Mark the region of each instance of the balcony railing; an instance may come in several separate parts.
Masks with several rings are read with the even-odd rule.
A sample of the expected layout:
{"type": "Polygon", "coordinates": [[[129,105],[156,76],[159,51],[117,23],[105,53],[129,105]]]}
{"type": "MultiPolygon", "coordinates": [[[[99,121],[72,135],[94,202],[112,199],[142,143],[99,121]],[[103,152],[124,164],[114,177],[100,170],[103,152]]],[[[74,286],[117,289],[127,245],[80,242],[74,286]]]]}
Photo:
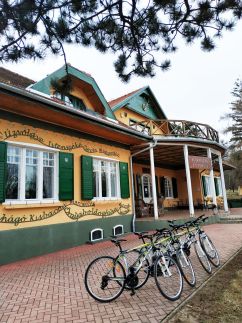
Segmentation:
{"type": "Polygon", "coordinates": [[[205,124],[197,123],[189,121],[181,120],[147,120],[138,122],[132,121],[130,124],[131,127],[141,132],[154,136],[160,136],[179,137],[188,138],[186,137],[201,139],[218,142],[219,144],[219,136],[217,131],[211,127],[205,124]]]}

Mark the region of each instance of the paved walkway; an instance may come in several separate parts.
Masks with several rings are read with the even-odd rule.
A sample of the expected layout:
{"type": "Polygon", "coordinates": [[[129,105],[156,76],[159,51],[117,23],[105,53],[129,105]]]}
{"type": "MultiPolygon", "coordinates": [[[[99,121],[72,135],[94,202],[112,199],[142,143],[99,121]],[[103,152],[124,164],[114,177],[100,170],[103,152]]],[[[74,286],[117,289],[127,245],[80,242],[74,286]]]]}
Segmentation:
{"type": "MultiPolygon", "coordinates": [[[[108,254],[112,255],[116,253],[116,249],[109,241],[94,245],[86,245],[12,264],[0,267],[0,322],[31,323],[55,322],[59,323],[70,322],[74,323],[79,322],[105,323],[114,322],[122,323],[127,322],[137,323],[144,322],[159,322],[190,293],[193,289],[184,283],[184,290],[181,299],[175,302],[170,302],[162,297],[155,286],[154,279],[150,278],[146,285],[132,297],[126,290],[118,299],[108,304],[98,303],[90,297],[84,289],[83,278],[86,266],[92,259],[98,255],[108,254]]],[[[215,224],[206,227],[206,231],[211,237],[220,252],[222,263],[242,246],[242,224],[215,224]]],[[[198,287],[208,276],[195,258],[193,262],[197,276],[198,287]]],[[[124,246],[134,246],[139,242],[131,234],[124,246]]]]}

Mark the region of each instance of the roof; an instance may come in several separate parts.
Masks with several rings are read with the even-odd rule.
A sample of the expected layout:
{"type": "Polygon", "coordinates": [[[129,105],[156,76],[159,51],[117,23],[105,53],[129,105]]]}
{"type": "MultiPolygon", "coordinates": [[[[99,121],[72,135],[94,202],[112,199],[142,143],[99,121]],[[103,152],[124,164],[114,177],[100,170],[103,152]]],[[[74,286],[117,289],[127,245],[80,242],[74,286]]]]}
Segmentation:
{"type": "Polygon", "coordinates": [[[33,80],[16,73],[2,67],[0,67],[0,82],[13,86],[19,87],[21,88],[25,88],[36,82],[33,80]]]}
{"type": "Polygon", "coordinates": [[[51,81],[53,79],[61,79],[67,76],[68,74],[90,85],[93,89],[101,103],[105,111],[105,115],[110,118],[116,120],[116,119],[111,109],[104,96],[94,78],[89,74],[78,69],[74,67],[69,64],[63,66],[59,69],[50,74],[41,80],[30,86],[29,88],[47,95],[50,95],[51,81]]]}
{"type": "Polygon", "coordinates": [[[117,111],[121,108],[125,107],[143,116],[152,120],[161,119],[167,119],[167,118],[158,101],[149,86],[145,86],[145,87],[138,89],[120,97],[116,99],[110,101],[109,104],[113,112],[117,111]],[[143,105],[147,105],[146,99],[145,101],[144,96],[150,98],[150,103],[148,103],[148,104],[153,103],[149,108],[149,109],[142,108],[143,105]]]}
{"type": "Polygon", "coordinates": [[[107,102],[109,103],[109,104],[111,108],[113,108],[119,103],[123,101],[134,94],[140,90],[141,89],[136,89],[138,90],[135,90],[129,93],[117,98],[107,102]]]}

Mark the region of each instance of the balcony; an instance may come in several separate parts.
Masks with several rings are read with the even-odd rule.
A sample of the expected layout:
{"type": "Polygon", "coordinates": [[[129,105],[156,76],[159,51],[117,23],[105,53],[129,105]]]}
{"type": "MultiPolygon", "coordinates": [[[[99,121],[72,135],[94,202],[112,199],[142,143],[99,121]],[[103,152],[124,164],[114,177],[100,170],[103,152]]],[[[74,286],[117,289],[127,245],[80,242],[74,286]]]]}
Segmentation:
{"type": "Polygon", "coordinates": [[[197,123],[191,121],[179,120],[146,120],[138,122],[132,120],[129,125],[134,129],[142,133],[148,134],[154,136],[160,137],[164,136],[171,137],[196,138],[215,142],[219,143],[219,136],[217,131],[211,127],[205,124],[197,123]]]}

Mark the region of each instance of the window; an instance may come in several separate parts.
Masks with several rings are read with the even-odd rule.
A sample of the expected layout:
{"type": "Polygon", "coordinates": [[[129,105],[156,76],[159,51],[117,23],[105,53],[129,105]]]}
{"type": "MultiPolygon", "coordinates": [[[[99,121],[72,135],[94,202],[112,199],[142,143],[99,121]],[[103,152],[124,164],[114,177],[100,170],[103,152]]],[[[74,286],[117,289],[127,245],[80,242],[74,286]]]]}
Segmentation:
{"type": "Polygon", "coordinates": [[[93,229],[90,233],[90,239],[91,241],[95,241],[102,240],[103,238],[103,229],[99,229],[99,228],[97,229],[93,229]]]}
{"type": "Polygon", "coordinates": [[[57,199],[56,189],[57,185],[56,180],[57,180],[56,153],[29,148],[8,145],[7,154],[7,171],[6,194],[6,200],[26,201],[31,200],[57,199]]]}
{"type": "Polygon", "coordinates": [[[168,198],[173,198],[173,193],[172,182],[171,178],[165,177],[164,179],[164,183],[165,197],[168,198]]]}
{"type": "Polygon", "coordinates": [[[143,194],[143,198],[146,203],[149,203],[151,201],[152,197],[152,187],[151,176],[147,174],[144,174],[142,177],[142,186],[143,194]]]}
{"type": "Polygon", "coordinates": [[[124,233],[123,226],[124,225],[115,225],[117,226],[113,227],[113,234],[114,236],[121,235],[124,233]]]}
{"type": "Polygon", "coordinates": [[[215,184],[216,196],[223,196],[222,188],[221,179],[220,177],[216,177],[214,178],[215,184]]]}
{"type": "Polygon", "coordinates": [[[82,99],[76,97],[71,95],[65,95],[58,92],[56,92],[54,96],[63,101],[70,106],[79,110],[86,111],[86,107],[82,99]]]}
{"type": "Polygon", "coordinates": [[[204,197],[205,196],[212,196],[212,191],[210,181],[210,176],[202,176],[203,184],[204,197]]]}
{"type": "Polygon", "coordinates": [[[120,196],[119,179],[118,164],[117,162],[95,159],[93,159],[93,171],[94,193],[93,191],[94,198],[101,199],[105,199],[119,198],[120,196]]]}

